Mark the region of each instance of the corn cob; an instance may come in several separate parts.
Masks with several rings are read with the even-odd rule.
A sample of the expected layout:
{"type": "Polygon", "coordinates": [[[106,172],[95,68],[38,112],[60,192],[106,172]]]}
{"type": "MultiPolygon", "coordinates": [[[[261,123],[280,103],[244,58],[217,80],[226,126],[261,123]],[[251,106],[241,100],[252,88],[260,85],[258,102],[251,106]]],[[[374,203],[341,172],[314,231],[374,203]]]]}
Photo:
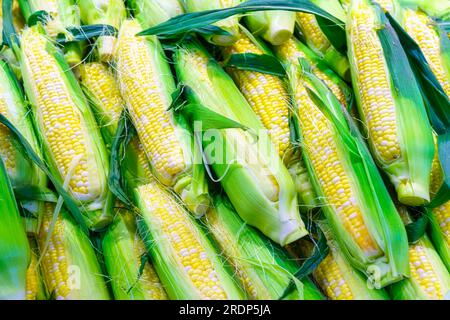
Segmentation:
{"type": "MultiPolygon", "coordinates": [[[[100,0],[81,0],[77,2],[77,4],[80,10],[80,15],[81,21],[85,24],[104,24],[112,26],[119,30],[122,21],[126,19],[126,10],[124,2],[121,0],[110,0],[106,1],[100,0]]],[[[99,59],[106,62],[113,60],[113,56],[116,42],[116,38],[112,35],[104,35],[106,36],[99,37],[96,43],[99,59]]]]}
{"type": "Polygon", "coordinates": [[[129,1],[129,5],[133,12],[135,17],[140,23],[143,28],[148,28],[159,24],[168,20],[173,17],[177,16],[184,13],[183,3],[178,0],[134,0],[129,1]]]}
{"type": "Polygon", "coordinates": [[[275,46],[274,49],[277,56],[287,65],[291,67],[299,67],[299,59],[302,58],[307,59],[312,66],[314,74],[321,80],[331,89],[332,93],[336,96],[343,107],[349,108],[349,95],[351,95],[349,88],[333,71],[318,62],[319,60],[316,54],[310,50],[305,45],[295,38],[292,38],[279,46],[275,46]]]}
{"type": "Polygon", "coordinates": [[[83,208],[84,217],[88,226],[93,229],[102,228],[111,221],[108,202],[109,194],[107,183],[108,162],[106,150],[95,120],[82,91],[61,54],[49,41],[37,25],[24,31],[22,35],[22,46],[16,50],[21,66],[26,92],[32,104],[34,120],[43,144],[44,154],[54,176],[58,177],[61,182],[67,181],[70,192],[83,208]]]}
{"type": "Polygon", "coordinates": [[[289,174],[278,155],[266,131],[249,105],[231,79],[216,62],[212,60],[205,50],[195,42],[187,42],[175,53],[175,64],[178,77],[181,83],[185,84],[190,88],[189,101],[195,104],[204,106],[216,114],[226,117],[249,128],[258,136],[258,146],[254,141],[254,136],[240,129],[222,130],[208,130],[204,135],[198,127],[203,125],[203,121],[195,121],[193,129],[201,133],[205,157],[211,165],[222,186],[239,214],[246,223],[256,227],[274,241],[282,245],[292,242],[304,236],[307,232],[298,213],[295,187],[289,174]],[[210,143],[213,134],[214,144],[210,143]]]}
{"type": "MultiPolygon", "coordinates": [[[[249,71],[230,68],[228,71],[256,114],[263,125],[267,129],[271,139],[284,163],[285,163],[295,182],[297,187],[301,208],[312,208],[316,204],[314,191],[300,157],[298,150],[291,144],[289,123],[290,109],[289,97],[286,86],[280,78],[272,75],[249,71]]],[[[229,59],[232,54],[244,54],[249,53],[261,55],[262,54],[271,54],[261,43],[254,38],[254,42],[242,32],[240,39],[233,45],[223,49],[225,59],[229,59]]]]}
{"type": "Polygon", "coordinates": [[[443,56],[445,54],[444,50],[441,46],[441,42],[440,35],[437,29],[436,23],[422,11],[407,8],[402,11],[402,19],[405,30],[416,42],[419,46],[427,61],[432,71],[446,94],[450,97],[450,65],[445,60],[443,56]]]}
{"type": "Polygon", "coordinates": [[[397,37],[390,28],[384,28],[385,19],[379,7],[371,5],[367,0],[357,0],[352,2],[348,12],[347,33],[349,48],[349,56],[352,72],[352,78],[355,89],[360,115],[365,125],[373,155],[381,168],[385,171],[396,188],[400,202],[410,205],[420,205],[429,202],[429,177],[433,155],[432,131],[428,119],[419,88],[407,59],[406,55],[400,45],[397,37]],[[390,52],[394,52],[396,56],[390,56],[390,52]],[[397,76],[401,73],[402,77],[397,76]]]}
{"type": "MultiPolygon", "coordinates": [[[[440,300],[447,299],[450,295],[450,275],[442,261],[433,247],[427,235],[425,235],[417,241],[409,246],[409,261],[411,272],[411,277],[393,285],[390,292],[394,299],[407,300],[440,300]]],[[[405,208],[400,208],[399,212],[405,224],[410,224],[412,220],[405,208]]]]}
{"type": "MultiPolygon", "coordinates": [[[[279,299],[290,281],[293,280],[293,275],[298,267],[290,260],[282,249],[268,242],[250,227],[246,226],[242,220],[232,208],[228,201],[220,198],[216,198],[215,205],[205,216],[205,223],[208,229],[212,234],[226,258],[233,266],[235,270],[235,276],[240,280],[250,299],[255,300],[279,299]]],[[[286,299],[293,300],[311,300],[322,299],[322,294],[305,278],[304,284],[300,283],[286,299]]]]}
{"type": "Polygon", "coordinates": [[[104,257],[114,294],[115,299],[122,300],[166,300],[167,296],[161,283],[153,267],[149,261],[142,260],[147,254],[144,244],[137,231],[135,216],[118,205],[115,220],[104,236],[102,243],[104,257]]]}
{"type": "MultiPolygon", "coordinates": [[[[26,140],[39,155],[38,145],[31,121],[28,115],[28,109],[18,82],[10,68],[4,61],[0,61],[0,113],[10,121],[26,139],[26,140]]],[[[46,179],[42,172],[27,158],[23,151],[17,144],[12,135],[6,127],[0,124],[0,156],[4,163],[13,187],[42,187],[46,185],[46,179]]],[[[38,214],[41,209],[41,204],[34,201],[24,201],[23,205],[36,214],[36,219],[31,218],[26,220],[27,224],[27,231],[34,234],[39,228],[40,219],[38,214]]]]}
{"type": "Polygon", "coordinates": [[[138,227],[152,258],[156,270],[170,299],[210,299],[214,300],[229,299],[240,299],[244,298],[242,291],[234,281],[206,237],[189,215],[175,199],[155,181],[153,181],[145,185],[138,186],[134,191],[135,201],[142,215],[138,218],[138,227]]]}
{"type": "Polygon", "coordinates": [[[123,23],[119,36],[117,58],[117,73],[120,89],[127,105],[127,109],[136,128],[140,140],[150,162],[155,176],[165,185],[171,187],[179,194],[183,201],[195,214],[203,215],[209,205],[209,198],[203,168],[193,163],[194,153],[193,137],[188,128],[184,118],[168,110],[171,102],[171,95],[175,90],[175,86],[170,69],[163,55],[162,49],[157,39],[134,36],[142,29],[136,20],[128,20],[123,23]]]}
{"type": "Polygon", "coordinates": [[[44,281],[49,294],[58,300],[74,299],[77,300],[108,300],[109,296],[104,279],[102,277],[100,267],[93,248],[88,237],[79,228],[63,208],[53,223],[53,217],[55,209],[55,205],[51,203],[46,203],[41,231],[37,240],[41,256],[41,265],[44,281]]]}
{"type": "Polygon", "coordinates": [[[407,258],[407,240],[405,230],[380,176],[361,138],[356,138],[350,143],[348,139],[352,139],[351,129],[338,101],[331,93],[330,89],[311,71],[309,66],[303,66],[301,74],[297,68],[290,74],[292,90],[298,109],[299,128],[305,161],[312,177],[312,181],[318,195],[322,197],[323,211],[332,231],[332,236],[353,266],[368,275],[372,279],[378,277],[376,286],[383,287],[408,275],[407,258]],[[353,152],[359,154],[355,159],[353,152]],[[310,92],[316,93],[313,97],[310,92]]]}
{"type": "Polygon", "coordinates": [[[28,239],[30,246],[31,257],[29,266],[28,267],[26,277],[26,300],[46,300],[46,294],[41,273],[40,268],[38,264],[38,258],[39,260],[37,244],[35,239],[29,237],[28,239]]]}
{"type": "MultiPolygon", "coordinates": [[[[230,45],[234,43],[238,40],[239,34],[239,25],[238,17],[235,16],[218,22],[215,25],[228,32],[230,35],[211,35],[205,36],[205,39],[213,44],[221,46],[226,46],[230,45]]],[[[238,5],[240,0],[185,0],[184,2],[185,8],[187,12],[193,12],[216,9],[220,9],[232,7],[238,5]]]]}
{"type": "MultiPolygon", "coordinates": [[[[46,22],[45,27],[46,32],[53,40],[60,34],[64,34],[69,40],[72,36],[67,30],[67,28],[80,26],[80,19],[79,12],[74,0],[52,0],[48,1],[38,0],[18,0],[21,11],[26,21],[30,18],[30,16],[39,11],[43,11],[47,12],[49,16],[46,22]]],[[[71,66],[79,64],[82,59],[82,48],[79,43],[68,43],[65,48],[65,56],[67,61],[71,66]]]]}
{"type": "Polygon", "coordinates": [[[6,170],[2,160],[0,158],[0,190],[2,190],[0,197],[0,210],[1,214],[0,233],[0,300],[22,300],[26,298],[26,279],[27,267],[29,263],[30,251],[26,234],[14,196],[11,184],[8,178],[6,170]]]}

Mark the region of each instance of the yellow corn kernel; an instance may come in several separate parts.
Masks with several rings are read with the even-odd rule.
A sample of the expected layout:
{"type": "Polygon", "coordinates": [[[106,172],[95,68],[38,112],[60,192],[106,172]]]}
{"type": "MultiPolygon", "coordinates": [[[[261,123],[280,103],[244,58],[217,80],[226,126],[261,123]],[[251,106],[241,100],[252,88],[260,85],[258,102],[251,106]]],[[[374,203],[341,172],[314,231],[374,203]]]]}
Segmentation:
{"type": "Polygon", "coordinates": [[[37,263],[37,256],[33,249],[32,251],[31,249],[31,258],[30,263],[27,270],[26,279],[26,300],[37,300],[38,293],[39,289],[39,271],[37,263]]]}
{"type": "Polygon", "coordinates": [[[419,46],[437,79],[441,85],[445,93],[450,97],[450,86],[449,75],[445,72],[444,62],[441,51],[441,43],[439,34],[435,29],[433,20],[423,12],[408,9],[404,11],[404,22],[405,29],[408,33],[416,42],[419,46]]]}
{"type": "Polygon", "coordinates": [[[173,185],[175,178],[187,168],[183,154],[183,150],[176,134],[172,117],[167,109],[170,104],[163,93],[162,85],[159,81],[160,77],[157,73],[157,69],[153,62],[154,61],[148,48],[145,37],[135,36],[141,29],[137,21],[125,21],[122,27],[118,45],[117,59],[117,69],[121,80],[120,87],[131,117],[135,125],[139,137],[149,159],[160,180],[166,185],[173,185]]]}
{"type": "Polygon", "coordinates": [[[374,148],[382,160],[387,163],[394,161],[402,156],[397,133],[396,110],[392,94],[389,76],[387,72],[387,68],[382,47],[377,35],[374,31],[376,28],[374,15],[370,6],[358,8],[360,10],[353,10],[351,34],[353,50],[355,55],[355,65],[357,70],[356,74],[360,92],[362,110],[369,136],[372,138],[374,148]]]}
{"type": "Polygon", "coordinates": [[[382,253],[379,247],[370,234],[361,212],[361,208],[356,201],[357,197],[351,185],[352,178],[347,174],[335,142],[335,133],[326,117],[311,100],[304,86],[300,84],[296,87],[295,98],[300,109],[298,114],[299,118],[305,151],[308,155],[324,194],[326,204],[334,207],[336,213],[355,242],[367,256],[378,256],[382,253]]]}
{"type": "Polygon", "coordinates": [[[27,66],[37,101],[35,106],[36,114],[40,121],[42,134],[47,142],[51,151],[49,155],[55,163],[63,179],[71,174],[69,185],[78,200],[87,201],[98,199],[103,193],[102,181],[104,180],[103,171],[99,169],[97,163],[93,160],[97,151],[93,145],[88,126],[69,91],[62,73],[71,71],[60,69],[55,60],[54,56],[47,51],[47,39],[35,29],[29,29],[22,37],[22,50],[26,58],[27,66]],[[73,168],[72,172],[68,171],[73,168]]]}
{"type": "Polygon", "coordinates": [[[320,51],[324,51],[331,45],[328,39],[322,31],[318,23],[314,14],[310,14],[301,12],[297,12],[297,21],[299,22],[302,32],[307,39],[312,45],[316,49],[320,51]]]}
{"type": "Polygon", "coordinates": [[[445,294],[436,274],[436,270],[434,270],[433,265],[429,258],[427,254],[427,250],[421,240],[415,244],[410,245],[409,252],[409,262],[411,273],[411,278],[418,282],[419,285],[429,297],[431,299],[435,299],[442,300],[445,294]]]}
{"type": "Polygon", "coordinates": [[[84,64],[79,67],[81,82],[98,100],[98,102],[102,104],[101,110],[107,118],[112,124],[116,124],[119,120],[122,111],[124,106],[124,102],[120,94],[120,91],[113,75],[105,64],[95,62],[84,64]]]}
{"type": "MultiPolygon", "coordinates": [[[[236,69],[230,69],[230,72],[239,88],[262,123],[264,127],[268,130],[271,140],[279,152],[281,158],[284,159],[285,154],[290,146],[289,113],[289,100],[287,91],[281,79],[275,76],[256,72],[236,69]]],[[[263,54],[263,51],[259,48],[246,36],[242,35],[240,39],[233,45],[228,47],[224,47],[224,51],[227,55],[248,53],[263,54]]]]}
{"type": "Polygon", "coordinates": [[[343,276],[343,274],[333,256],[330,252],[314,271],[313,274],[314,278],[325,293],[330,299],[335,300],[354,300],[354,297],[350,287],[343,276]]]}
{"type": "MultiPolygon", "coordinates": [[[[303,52],[299,50],[293,38],[292,38],[276,48],[277,51],[283,61],[288,61],[294,65],[299,65],[299,58],[304,58],[311,62],[303,52]]],[[[343,106],[347,106],[347,101],[346,96],[342,89],[324,72],[317,67],[316,65],[312,64],[312,70],[315,75],[326,84],[341,104],[343,106]]]]}
{"type": "Polygon", "coordinates": [[[173,250],[189,278],[198,290],[202,300],[203,299],[222,300],[227,298],[226,293],[222,287],[213,264],[209,259],[199,239],[198,231],[194,229],[189,217],[175,200],[163,191],[156,181],[139,187],[141,195],[144,195],[142,200],[147,208],[151,211],[154,218],[152,222],[158,225],[164,235],[169,240],[173,250]]]}
{"type": "MultiPolygon", "coordinates": [[[[64,245],[64,228],[62,222],[62,218],[59,216],[56,220],[53,231],[51,235],[47,250],[43,254],[41,265],[44,277],[48,291],[54,294],[55,298],[59,300],[69,298],[70,291],[68,280],[69,276],[68,271],[68,260],[66,256],[66,251],[64,245]]],[[[45,203],[45,211],[43,214],[41,232],[38,239],[39,247],[44,248],[51,226],[54,209],[54,204],[50,203],[45,203]]]]}

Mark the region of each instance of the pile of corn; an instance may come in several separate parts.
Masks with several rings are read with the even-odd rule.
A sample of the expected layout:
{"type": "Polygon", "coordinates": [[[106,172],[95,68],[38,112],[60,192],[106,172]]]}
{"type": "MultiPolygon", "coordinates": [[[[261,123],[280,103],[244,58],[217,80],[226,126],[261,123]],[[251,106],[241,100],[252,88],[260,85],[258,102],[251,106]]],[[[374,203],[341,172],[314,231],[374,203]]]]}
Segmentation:
{"type": "Polygon", "coordinates": [[[428,206],[444,184],[445,174],[438,153],[437,135],[433,130],[418,81],[403,49],[381,40],[387,11],[418,45],[444,94],[450,96],[449,35],[441,32],[434,17],[418,6],[392,0],[311,1],[345,23],[347,51],[336,49],[314,13],[271,11],[231,17],[213,24],[226,32],[193,34],[177,40],[137,34],[181,14],[237,6],[245,0],[137,0],[13,1],[12,17],[18,40],[5,41],[0,53],[0,114],[15,128],[22,140],[6,125],[0,124],[0,299],[125,299],[148,300],[171,299],[284,299],[295,300],[450,299],[450,201],[434,207],[428,206]],[[114,27],[118,34],[103,34],[90,40],[58,42],[61,36],[73,41],[70,29],[102,24],[114,27]],[[238,58],[264,57],[284,67],[286,76],[231,63],[238,58]],[[407,231],[420,215],[429,221],[427,230],[412,240],[407,231]],[[315,269],[299,278],[295,276],[304,261],[320,257],[315,269]],[[44,162],[47,172],[30,156],[32,152],[44,162]],[[113,176],[119,163],[121,177],[113,176]],[[125,146],[118,156],[117,143],[125,146]]]}

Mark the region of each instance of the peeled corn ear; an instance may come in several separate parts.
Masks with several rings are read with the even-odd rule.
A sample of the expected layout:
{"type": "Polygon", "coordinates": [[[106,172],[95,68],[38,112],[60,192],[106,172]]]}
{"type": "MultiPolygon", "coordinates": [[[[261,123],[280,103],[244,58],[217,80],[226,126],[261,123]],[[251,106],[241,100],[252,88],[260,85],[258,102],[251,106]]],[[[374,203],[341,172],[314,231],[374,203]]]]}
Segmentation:
{"type": "Polygon", "coordinates": [[[30,251],[26,233],[22,221],[8,176],[2,160],[0,158],[0,222],[0,300],[22,300],[26,298],[26,275],[30,257],[30,251]]]}
{"type": "Polygon", "coordinates": [[[298,212],[295,187],[288,171],[279,157],[265,129],[247,102],[226,72],[217,64],[197,42],[185,42],[175,54],[175,64],[178,77],[181,83],[189,88],[189,100],[192,104],[193,108],[191,116],[195,118],[194,125],[201,128],[194,128],[202,141],[205,155],[225,191],[239,214],[245,222],[257,228],[274,241],[282,245],[292,242],[308,234],[298,212]],[[227,118],[248,128],[257,135],[257,144],[255,137],[241,129],[203,128],[207,124],[200,115],[204,107],[216,115],[227,118]]]}
{"type": "Polygon", "coordinates": [[[235,270],[235,277],[239,279],[251,299],[258,300],[275,300],[280,298],[291,281],[295,280],[296,289],[284,299],[291,300],[319,300],[323,298],[317,288],[307,279],[301,282],[296,280],[294,274],[299,268],[294,262],[290,260],[282,248],[270,243],[251,227],[246,225],[234,210],[228,200],[219,197],[215,198],[215,206],[204,217],[205,224],[215,239],[226,258],[233,266],[235,270]]]}
{"type": "Polygon", "coordinates": [[[87,235],[81,231],[63,207],[59,214],[54,222],[53,218],[55,210],[55,205],[51,203],[46,203],[41,231],[37,239],[41,257],[40,261],[45,284],[49,294],[58,300],[108,300],[110,297],[93,247],[87,235]]]}
{"type": "MultiPolygon", "coordinates": [[[[230,45],[234,43],[238,40],[239,32],[239,17],[234,16],[218,22],[214,25],[230,33],[226,35],[213,35],[205,36],[206,40],[211,43],[217,45],[221,46],[225,46],[230,45]]],[[[195,12],[207,10],[218,9],[222,9],[232,7],[238,5],[240,0],[184,0],[185,7],[187,12],[195,12]]]]}
{"type": "Polygon", "coordinates": [[[111,284],[114,294],[115,299],[122,300],[166,300],[167,296],[163,287],[150,261],[146,258],[148,254],[143,242],[138,233],[136,225],[136,216],[124,208],[120,208],[119,202],[117,205],[115,220],[105,233],[102,243],[103,253],[108,274],[111,280],[111,284]]]}
{"type": "Polygon", "coordinates": [[[31,250],[30,251],[30,262],[28,266],[26,278],[26,300],[47,300],[47,294],[43,280],[41,269],[40,265],[38,265],[38,261],[40,257],[38,248],[35,237],[30,237],[28,238],[31,250]]]}
{"type": "Polygon", "coordinates": [[[355,89],[360,115],[365,125],[373,155],[381,168],[385,171],[396,188],[400,202],[409,205],[421,205],[429,201],[429,179],[434,151],[432,131],[424,105],[420,90],[406,56],[396,36],[379,7],[370,4],[368,0],[353,0],[348,10],[347,33],[349,48],[349,56],[352,72],[352,78],[355,89]]]}
{"type": "Polygon", "coordinates": [[[196,222],[190,217],[188,212],[177,202],[173,196],[154,180],[148,184],[137,187],[134,191],[134,198],[141,215],[138,219],[138,227],[151,256],[152,261],[160,279],[170,299],[197,299],[217,300],[244,299],[244,294],[214,248],[196,222]]]}
{"type": "Polygon", "coordinates": [[[67,183],[69,191],[74,198],[83,208],[86,224],[93,229],[103,228],[111,221],[109,192],[107,182],[109,164],[107,152],[97,124],[80,87],[70,69],[59,50],[49,41],[38,25],[24,31],[21,38],[22,42],[21,48],[15,48],[20,61],[26,93],[32,105],[33,115],[39,137],[43,144],[44,156],[47,161],[52,174],[60,179],[61,184],[67,183]]]}
{"type": "MultiPolygon", "coordinates": [[[[77,4],[79,8],[81,21],[85,24],[104,24],[112,26],[119,30],[122,21],[126,19],[127,14],[124,2],[121,0],[78,0],[77,4]]],[[[113,59],[116,41],[116,37],[112,35],[106,35],[98,38],[96,43],[99,59],[107,62],[113,59]]]]}

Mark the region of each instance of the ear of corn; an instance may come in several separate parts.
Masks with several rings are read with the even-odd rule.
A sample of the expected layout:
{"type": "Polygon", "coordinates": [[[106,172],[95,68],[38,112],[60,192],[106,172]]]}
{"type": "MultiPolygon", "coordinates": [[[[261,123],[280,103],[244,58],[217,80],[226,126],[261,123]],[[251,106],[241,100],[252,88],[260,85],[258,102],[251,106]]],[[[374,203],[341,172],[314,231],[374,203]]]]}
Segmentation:
{"type": "Polygon", "coordinates": [[[184,13],[182,1],[176,0],[133,0],[129,2],[134,14],[134,16],[141,24],[143,28],[148,28],[159,24],[168,20],[173,17],[177,16],[184,13]]]}
{"type": "MultiPolygon", "coordinates": [[[[125,5],[122,0],[110,0],[106,1],[102,0],[78,0],[77,4],[80,10],[80,15],[81,21],[85,24],[104,24],[112,26],[119,30],[122,21],[127,17],[125,5]]],[[[112,61],[117,38],[112,35],[106,35],[98,38],[96,45],[100,61],[112,61]]]]}
{"type": "MultiPolygon", "coordinates": [[[[4,61],[0,61],[0,113],[6,117],[20,132],[28,141],[35,151],[39,153],[35,133],[28,112],[29,112],[19,84],[8,65],[4,61]]],[[[46,179],[42,172],[26,157],[23,150],[19,147],[7,128],[2,125],[0,127],[0,156],[4,163],[13,187],[27,187],[31,186],[38,187],[46,186],[46,179]]],[[[31,218],[27,219],[27,230],[32,233],[36,233],[39,228],[40,220],[38,213],[35,218],[31,218]]],[[[40,210],[41,204],[34,201],[24,201],[23,205],[31,209],[37,214],[40,210]]]]}
{"type": "MultiPolygon", "coordinates": [[[[450,295],[450,275],[441,259],[429,240],[426,234],[420,239],[409,246],[409,261],[411,272],[411,277],[395,284],[391,288],[390,293],[394,299],[405,300],[440,300],[447,299],[450,295]]],[[[402,207],[399,211],[405,224],[413,222],[406,209],[402,207]]]]}
{"type": "MultiPolygon", "coordinates": [[[[208,229],[212,234],[226,258],[233,266],[235,270],[235,277],[239,279],[246,291],[250,299],[261,300],[275,300],[281,297],[289,283],[295,279],[294,274],[298,268],[295,263],[290,260],[282,249],[264,239],[253,229],[245,224],[226,200],[216,197],[215,207],[209,211],[205,217],[205,223],[208,229]]],[[[311,283],[296,281],[296,289],[285,299],[294,300],[311,300],[322,299],[322,295],[311,283]]]]}
{"type": "Polygon", "coordinates": [[[203,232],[196,223],[176,200],[155,181],[138,187],[134,191],[136,203],[142,215],[138,218],[138,226],[152,259],[153,264],[170,299],[207,299],[212,300],[243,299],[244,295],[213,247],[203,232]]]}
{"type": "MultiPolygon", "coordinates": [[[[305,168],[300,156],[297,146],[292,145],[290,137],[290,128],[289,119],[292,113],[289,97],[285,84],[281,78],[271,75],[252,71],[229,68],[227,71],[233,78],[236,84],[249,103],[255,113],[263,125],[267,130],[273,143],[278,151],[280,157],[286,165],[294,181],[297,188],[301,209],[310,209],[316,205],[316,197],[305,168]]],[[[244,30],[239,40],[233,45],[223,49],[224,58],[228,59],[234,54],[272,54],[262,43],[252,36],[246,35],[244,30]]]]}
{"type": "Polygon", "coordinates": [[[449,53],[444,51],[444,49],[442,45],[438,27],[433,19],[421,11],[408,8],[402,11],[402,24],[408,34],[416,41],[425,57],[430,67],[440,84],[446,94],[450,97],[450,60],[448,60],[449,53]]]}
{"type": "Polygon", "coordinates": [[[103,253],[107,269],[115,299],[124,300],[166,300],[167,296],[163,287],[153,267],[149,261],[143,260],[148,254],[143,242],[138,233],[134,215],[123,208],[118,207],[116,211],[117,214],[113,223],[106,233],[102,241],[103,253]]]}
{"type": "Polygon", "coordinates": [[[50,296],[58,300],[108,300],[110,297],[94,250],[89,239],[86,234],[82,232],[69,215],[63,208],[59,213],[55,221],[53,219],[55,209],[55,205],[51,203],[46,203],[41,231],[37,240],[41,256],[41,266],[45,284],[50,296]]]}
{"type": "Polygon", "coordinates": [[[332,231],[333,237],[346,257],[354,267],[368,275],[378,288],[400,280],[408,275],[407,254],[407,239],[405,230],[376,167],[361,138],[354,136],[341,107],[326,85],[304,66],[300,75],[297,69],[291,79],[292,90],[298,109],[299,128],[305,161],[312,177],[312,182],[323,202],[323,211],[332,231]]]}
{"type": "Polygon", "coordinates": [[[419,88],[417,84],[406,56],[391,29],[386,29],[385,22],[379,8],[370,4],[367,0],[356,0],[351,2],[348,14],[347,29],[349,48],[349,58],[352,70],[352,76],[360,114],[365,125],[373,155],[377,162],[388,175],[391,181],[395,185],[400,202],[410,205],[421,205],[429,201],[429,177],[434,150],[432,133],[419,88]],[[395,57],[390,55],[393,51],[395,57]]]}
{"type": "MultiPolygon", "coordinates": [[[[219,27],[229,33],[229,35],[210,35],[204,37],[209,42],[216,45],[223,46],[227,46],[232,44],[238,40],[239,34],[239,21],[238,17],[234,16],[218,22],[214,25],[219,27]]],[[[207,10],[220,9],[226,8],[233,7],[239,4],[239,0],[184,0],[185,7],[187,12],[195,12],[207,10]]]]}
{"type": "Polygon", "coordinates": [[[320,62],[320,58],[304,44],[295,38],[292,38],[280,46],[275,46],[274,50],[278,58],[289,68],[293,68],[300,69],[299,59],[302,58],[306,59],[311,64],[313,73],[328,86],[344,108],[349,109],[352,96],[351,91],[345,82],[326,65],[320,62]]]}
{"type": "Polygon", "coordinates": [[[16,49],[20,61],[26,92],[31,102],[35,124],[43,146],[44,154],[52,174],[59,178],[62,183],[67,183],[70,192],[83,208],[86,224],[91,228],[96,229],[105,227],[111,220],[109,209],[109,193],[107,183],[107,175],[109,168],[107,152],[93,115],[83,94],[75,78],[61,54],[42,33],[39,26],[34,26],[24,31],[22,35],[22,47],[16,49]]]}
{"type": "Polygon", "coordinates": [[[260,11],[251,13],[245,16],[245,20],[247,25],[254,35],[260,36],[273,45],[280,45],[289,40],[292,36],[294,31],[296,18],[295,12],[283,11],[260,11]]]}
{"type": "Polygon", "coordinates": [[[209,197],[203,168],[198,163],[193,163],[195,154],[193,137],[183,116],[176,114],[169,109],[172,99],[171,95],[176,89],[172,74],[163,52],[160,44],[156,38],[137,37],[136,34],[142,29],[136,20],[128,20],[123,23],[119,36],[117,59],[117,75],[121,91],[127,106],[128,111],[137,131],[140,140],[149,160],[156,178],[165,185],[171,187],[179,194],[183,201],[196,215],[203,215],[209,205],[209,197]]]}
{"type": "MultiPolygon", "coordinates": [[[[18,0],[23,15],[27,22],[31,15],[39,11],[44,11],[49,14],[49,18],[45,25],[45,29],[49,36],[55,39],[60,34],[64,34],[70,38],[72,36],[68,33],[67,28],[80,26],[80,20],[79,11],[74,0],[52,0],[48,1],[42,0],[18,0]]],[[[77,43],[70,43],[65,48],[65,55],[67,62],[71,65],[75,65],[81,62],[82,58],[82,47],[77,43]]]]}
{"type": "Polygon", "coordinates": [[[22,300],[26,298],[26,275],[30,257],[29,245],[26,234],[13,193],[12,187],[8,178],[6,170],[2,160],[0,158],[0,215],[1,219],[0,228],[0,300],[22,300]]]}
{"type": "Polygon", "coordinates": [[[47,295],[41,272],[40,266],[38,265],[39,255],[36,239],[34,237],[30,238],[28,238],[31,250],[30,251],[30,262],[28,266],[26,277],[26,300],[47,300],[47,295]]]}
{"type": "MultiPolygon", "coordinates": [[[[274,241],[282,245],[292,242],[304,236],[307,232],[298,212],[295,187],[289,174],[278,155],[266,131],[245,99],[235,85],[233,81],[205,51],[201,46],[193,42],[186,43],[176,52],[175,59],[176,69],[180,82],[189,87],[189,98],[192,103],[196,103],[207,108],[220,115],[235,121],[249,128],[256,134],[258,143],[254,142],[255,137],[240,129],[218,130],[209,130],[205,133],[199,132],[203,141],[204,154],[237,211],[245,222],[257,228],[274,241]],[[213,138],[215,143],[210,143],[213,138]]],[[[202,126],[203,122],[195,121],[194,125],[202,126]]]]}

